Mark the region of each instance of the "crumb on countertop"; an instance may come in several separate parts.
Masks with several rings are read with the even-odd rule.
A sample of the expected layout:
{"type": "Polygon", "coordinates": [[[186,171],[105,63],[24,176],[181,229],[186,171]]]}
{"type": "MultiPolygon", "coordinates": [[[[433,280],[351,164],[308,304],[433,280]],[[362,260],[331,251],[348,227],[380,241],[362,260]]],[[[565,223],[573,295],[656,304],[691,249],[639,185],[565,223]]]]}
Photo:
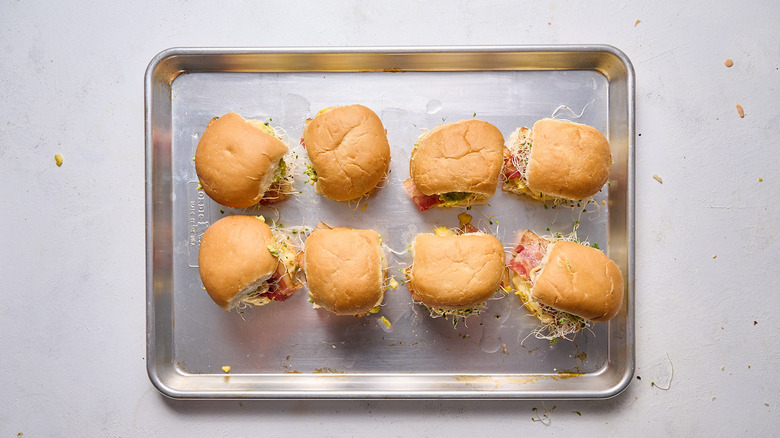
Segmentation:
{"type": "Polygon", "coordinates": [[[59,167],[63,164],[63,157],[60,153],[54,155],[56,165],[59,167]]]}
{"type": "Polygon", "coordinates": [[[729,68],[733,66],[733,60],[729,58],[728,58],[724,61],[724,65],[729,68]]]}
{"type": "Polygon", "coordinates": [[[653,174],[653,178],[660,183],[663,183],[663,179],[657,174],[653,174]]]}
{"type": "Polygon", "coordinates": [[[743,108],[740,104],[736,104],[736,108],[738,112],[740,118],[744,118],[745,117],[745,113],[743,108]]]}
{"type": "Polygon", "coordinates": [[[634,27],[635,27],[642,22],[640,21],[642,20],[637,19],[635,22],[634,27]]]}
{"type": "Polygon", "coordinates": [[[220,368],[224,371],[222,372],[229,373],[231,369],[231,367],[230,366],[225,365],[220,368]]]}

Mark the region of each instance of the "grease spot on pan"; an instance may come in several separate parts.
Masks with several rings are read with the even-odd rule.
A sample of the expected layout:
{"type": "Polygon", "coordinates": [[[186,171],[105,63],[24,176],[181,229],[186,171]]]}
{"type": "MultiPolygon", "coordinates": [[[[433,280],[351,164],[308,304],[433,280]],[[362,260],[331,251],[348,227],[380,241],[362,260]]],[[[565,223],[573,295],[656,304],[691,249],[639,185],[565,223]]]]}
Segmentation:
{"type": "Polygon", "coordinates": [[[440,111],[442,107],[442,103],[438,100],[433,99],[435,100],[430,100],[426,105],[426,112],[429,114],[435,114],[440,111]]]}

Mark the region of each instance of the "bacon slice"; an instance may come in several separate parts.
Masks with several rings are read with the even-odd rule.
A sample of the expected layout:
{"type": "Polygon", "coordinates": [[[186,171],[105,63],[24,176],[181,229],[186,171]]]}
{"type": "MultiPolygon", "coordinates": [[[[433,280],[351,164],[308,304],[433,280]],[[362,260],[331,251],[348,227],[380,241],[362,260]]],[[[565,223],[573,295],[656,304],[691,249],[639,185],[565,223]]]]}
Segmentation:
{"type": "Polygon", "coordinates": [[[283,264],[279,263],[276,272],[268,279],[269,288],[268,292],[264,293],[263,295],[274,301],[284,301],[289,298],[292,294],[303,286],[301,283],[295,281],[290,274],[286,270],[283,264]]]}
{"type": "Polygon", "coordinates": [[[459,232],[459,235],[471,233],[475,233],[480,231],[478,228],[469,223],[467,223],[458,228],[459,232]]]}
{"type": "Polygon", "coordinates": [[[526,280],[530,280],[530,272],[541,264],[541,260],[543,259],[547,249],[548,241],[539,237],[539,236],[529,230],[525,230],[519,240],[515,249],[517,253],[509,263],[509,267],[516,273],[526,280]]]}
{"type": "Polygon", "coordinates": [[[511,152],[505,148],[504,157],[504,164],[502,170],[502,176],[504,181],[508,181],[514,179],[522,177],[522,173],[516,167],[512,158],[511,152]]]}
{"type": "Polygon", "coordinates": [[[438,195],[424,195],[419,191],[411,178],[404,181],[404,186],[407,192],[417,206],[417,207],[421,212],[442,203],[438,195]]]}

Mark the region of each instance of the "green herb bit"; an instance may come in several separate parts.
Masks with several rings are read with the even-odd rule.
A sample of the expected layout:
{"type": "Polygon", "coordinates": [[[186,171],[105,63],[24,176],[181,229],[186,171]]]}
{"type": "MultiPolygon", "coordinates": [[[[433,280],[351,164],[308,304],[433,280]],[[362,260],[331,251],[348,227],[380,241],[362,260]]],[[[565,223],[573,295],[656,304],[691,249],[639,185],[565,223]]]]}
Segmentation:
{"type": "Polygon", "coordinates": [[[316,172],[313,168],[309,163],[306,163],[306,168],[307,168],[303,173],[308,176],[309,180],[308,182],[313,185],[314,184],[318,181],[318,176],[316,172]]]}
{"type": "Polygon", "coordinates": [[[287,165],[284,159],[280,159],[279,164],[277,168],[272,183],[276,183],[285,177],[286,177],[287,173],[287,165]]]}
{"type": "Polygon", "coordinates": [[[471,195],[471,193],[465,192],[451,192],[439,195],[439,199],[442,201],[442,207],[451,207],[456,205],[462,202],[467,200],[471,195]]]}

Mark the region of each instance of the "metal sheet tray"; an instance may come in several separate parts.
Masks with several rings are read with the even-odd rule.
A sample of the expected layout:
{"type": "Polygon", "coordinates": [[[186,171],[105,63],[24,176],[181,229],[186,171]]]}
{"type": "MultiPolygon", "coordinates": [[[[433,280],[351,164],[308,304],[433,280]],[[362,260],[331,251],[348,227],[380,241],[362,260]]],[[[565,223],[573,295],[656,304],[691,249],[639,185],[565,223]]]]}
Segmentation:
{"type": "MultiPolygon", "coordinates": [[[[634,368],[634,173],[634,72],[626,55],[611,46],[503,46],[487,47],[216,49],[168,49],[152,59],[145,76],[147,268],[147,369],[152,383],[170,397],[215,398],[602,398],[616,395],[630,383],[634,368]],[[242,314],[225,312],[212,303],[202,288],[196,264],[199,237],[208,225],[223,215],[249,212],[219,207],[198,190],[192,158],[200,135],[210,118],[233,110],[248,118],[267,119],[286,130],[290,144],[297,147],[306,119],[323,107],[361,102],[379,114],[388,132],[392,153],[390,182],[357,208],[323,199],[299,178],[300,196],[252,213],[280,218],[284,224],[314,226],[320,219],[332,225],[377,229],[390,247],[402,252],[418,232],[430,232],[435,224],[454,226],[462,209],[435,209],[419,214],[404,192],[401,182],[408,177],[409,154],[417,135],[441,123],[474,117],[494,123],[507,137],[517,127],[551,115],[560,104],[582,114],[577,121],[595,126],[609,137],[615,162],[610,180],[586,214],[578,208],[553,208],[498,192],[489,205],[473,209],[470,213],[509,247],[518,228],[570,232],[573,221],[580,219],[579,235],[599,244],[624,272],[627,292],[622,310],[615,319],[579,333],[573,342],[552,343],[527,336],[536,324],[513,295],[489,302],[487,310],[455,328],[446,320],[429,318],[422,307],[414,305],[405,286],[389,291],[381,312],[393,325],[388,328],[376,316],[363,318],[339,317],[311,308],[304,289],[285,302],[252,309],[242,314]],[[222,371],[223,364],[232,367],[228,375],[222,371]]],[[[410,263],[409,255],[390,255],[392,273],[410,263]]]]}

